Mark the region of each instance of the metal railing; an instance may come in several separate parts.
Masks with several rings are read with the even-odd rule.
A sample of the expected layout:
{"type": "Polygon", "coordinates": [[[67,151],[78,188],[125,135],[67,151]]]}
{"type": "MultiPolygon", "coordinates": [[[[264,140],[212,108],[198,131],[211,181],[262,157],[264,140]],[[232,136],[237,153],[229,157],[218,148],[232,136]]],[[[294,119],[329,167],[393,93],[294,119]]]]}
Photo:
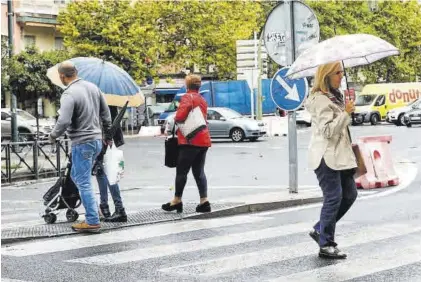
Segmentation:
{"type": "Polygon", "coordinates": [[[46,140],[39,140],[35,139],[34,141],[18,142],[2,142],[1,147],[1,183],[11,183],[17,181],[43,178],[59,176],[63,173],[70,156],[70,140],[68,139],[57,140],[53,144],[46,140]]]}

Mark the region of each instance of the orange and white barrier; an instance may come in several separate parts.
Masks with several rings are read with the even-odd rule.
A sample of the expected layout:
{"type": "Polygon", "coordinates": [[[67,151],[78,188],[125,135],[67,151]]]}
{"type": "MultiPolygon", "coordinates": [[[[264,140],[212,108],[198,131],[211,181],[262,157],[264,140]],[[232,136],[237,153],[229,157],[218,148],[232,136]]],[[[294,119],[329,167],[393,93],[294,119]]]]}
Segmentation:
{"type": "Polygon", "coordinates": [[[399,185],[399,178],[396,173],[393,165],[390,147],[390,143],[392,139],[392,136],[373,136],[371,137],[359,137],[358,142],[362,156],[363,156],[367,170],[366,174],[356,179],[357,188],[369,189],[380,188],[399,185]]]}

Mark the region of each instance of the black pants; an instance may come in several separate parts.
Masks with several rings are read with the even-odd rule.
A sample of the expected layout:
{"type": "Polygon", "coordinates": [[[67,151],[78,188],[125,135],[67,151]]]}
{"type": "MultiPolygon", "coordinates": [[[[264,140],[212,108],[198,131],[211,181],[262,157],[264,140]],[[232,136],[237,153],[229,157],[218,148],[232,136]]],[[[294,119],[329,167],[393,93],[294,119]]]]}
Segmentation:
{"type": "Polygon", "coordinates": [[[335,239],[335,235],[336,223],[345,215],[357,198],[357,190],[353,175],[355,171],[353,170],[347,170],[337,171],[328,167],[323,158],[320,165],[315,171],[322,191],[324,200],[319,222],[314,227],[314,229],[320,232],[320,247],[329,246],[336,246],[335,239]]]}
{"type": "Polygon", "coordinates": [[[175,196],[181,198],[187,181],[187,176],[191,168],[196,182],[199,190],[200,198],[207,198],[207,181],[206,176],[204,170],[206,155],[208,148],[202,147],[190,146],[184,145],[186,146],[180,146],[179,151],[178,161],[176,171],[175,196]]]}

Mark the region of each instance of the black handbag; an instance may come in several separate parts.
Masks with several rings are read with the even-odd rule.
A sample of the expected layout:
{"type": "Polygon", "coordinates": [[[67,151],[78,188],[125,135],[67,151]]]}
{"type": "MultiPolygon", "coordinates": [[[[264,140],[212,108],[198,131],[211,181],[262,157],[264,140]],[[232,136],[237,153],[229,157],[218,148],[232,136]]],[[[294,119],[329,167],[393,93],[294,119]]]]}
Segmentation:
{"type": "Polygon", "coordinates": [[[165,142],[165,166],[170,167],[168,168],[173,168],[177,166],[179,150],[178,141],[178,137],[175,136],[175,122],[174,125],[172,132],[172,136],[166,139],[165,142]]]}

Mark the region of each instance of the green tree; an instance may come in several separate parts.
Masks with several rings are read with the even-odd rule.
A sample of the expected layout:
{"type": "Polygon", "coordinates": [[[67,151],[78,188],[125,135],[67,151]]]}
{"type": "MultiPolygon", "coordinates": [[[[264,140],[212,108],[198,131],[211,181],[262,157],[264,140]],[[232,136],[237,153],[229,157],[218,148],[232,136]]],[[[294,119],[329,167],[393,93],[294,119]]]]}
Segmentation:
{"type": "Polygon", "coordinates": [[[206,73],[209,66],[215,65],[218,78],[233,78],[236,71],[236,39],[248,39],[258,27],[263,16],[263,11],[259,3],[250,1],[145,1],[114,1],[76,1],[68,5],[68,9],[60,14],[58,19],[62,26],[59,30],[65,35],[65,45],[69,47],[74,55],[101,57],[122,67],[139,82],[147,76],[156,76],[160,67],[168,65],[175,65],[179,68],[190,68],[195,64],[201,66],[201,73],[206,73]]]}
{"type": "Polygon", "coordinates": [[[381,81],[392,82],[401,82],[414,81],[416,74],[421,75],[421,11],[420,6],[416,1],[385,1],[377,3],[377,8],[373,11],[369,9],[368,1],[309,1],[305,2],[315,11],[320,24],[321,41],[337,35],[359,33],[366,33],[375,35],[389,42],[400,49],[401,55],[384,59],[378,62],[369,65],[351,69],[350,73],[355,80],[359,81],[364,80],[364,83],[373,83],[381,81]]]}
{"type": "Polygon", "coordinates": [[[6,95],[3,94],[7,92],[9,88],[8,89],[9,81],[8,83],[9,78],[8,74],[9,60],[8,53],[9,49],[8,47],[8,43],[6,39],[2,37],[1,42],[1,92],[3,93],[2,98],[3,100],[5,96],[6,95]]]}
{"type": "Polygon", "coordinates": [[[144,62],[148,58],[154,57],[160,47],[153,21],[147,21],[139,17],[139,13],[131,6],[129,1],[105,1],[101,2],[96,0],[92,1],[76,1],[68,5],[66,10],[59,14],[58,20],[61,25],[60,30],[64,36],[64,44],[68,47],[71,52],[72,56],[89,56],[98,57],[116,64],[126,70],[135,78],[143,78],[148,72],[155,73],[153,68],[148,71],[148,65],[144,62]]]}
{"type": "Polygon", "coordinates": [[[18,101],[22,101],[39,97],[45,97],[52,100],[56,99],[60,92],[60,88],[51,83],[51,82],[46,75],[48,69],[56,64],[65,60],[68,58],[65,51],[58,51],[40,52],[34,47],[29,47],[24,51],[12,57],[8,62],[7,70],[8,80],[6,82],[9,90],[16,94],[18,101]]]}
{"type": "Polygon", "coordinates": [[[367,77],[369,82],[375,82],[381,80],[388,82],[404,82],[415,81],[416,75],[421,76],[421,6],[414,0],[412,1],[386,1],[378,3],[378,9],[373,11],[370,23],[369,23],[374,30],[373,34],[379,36],[397,47],[400,51],[400,55],[379,61],[375,63],[361,68],[363,75],[367,77]]]}

